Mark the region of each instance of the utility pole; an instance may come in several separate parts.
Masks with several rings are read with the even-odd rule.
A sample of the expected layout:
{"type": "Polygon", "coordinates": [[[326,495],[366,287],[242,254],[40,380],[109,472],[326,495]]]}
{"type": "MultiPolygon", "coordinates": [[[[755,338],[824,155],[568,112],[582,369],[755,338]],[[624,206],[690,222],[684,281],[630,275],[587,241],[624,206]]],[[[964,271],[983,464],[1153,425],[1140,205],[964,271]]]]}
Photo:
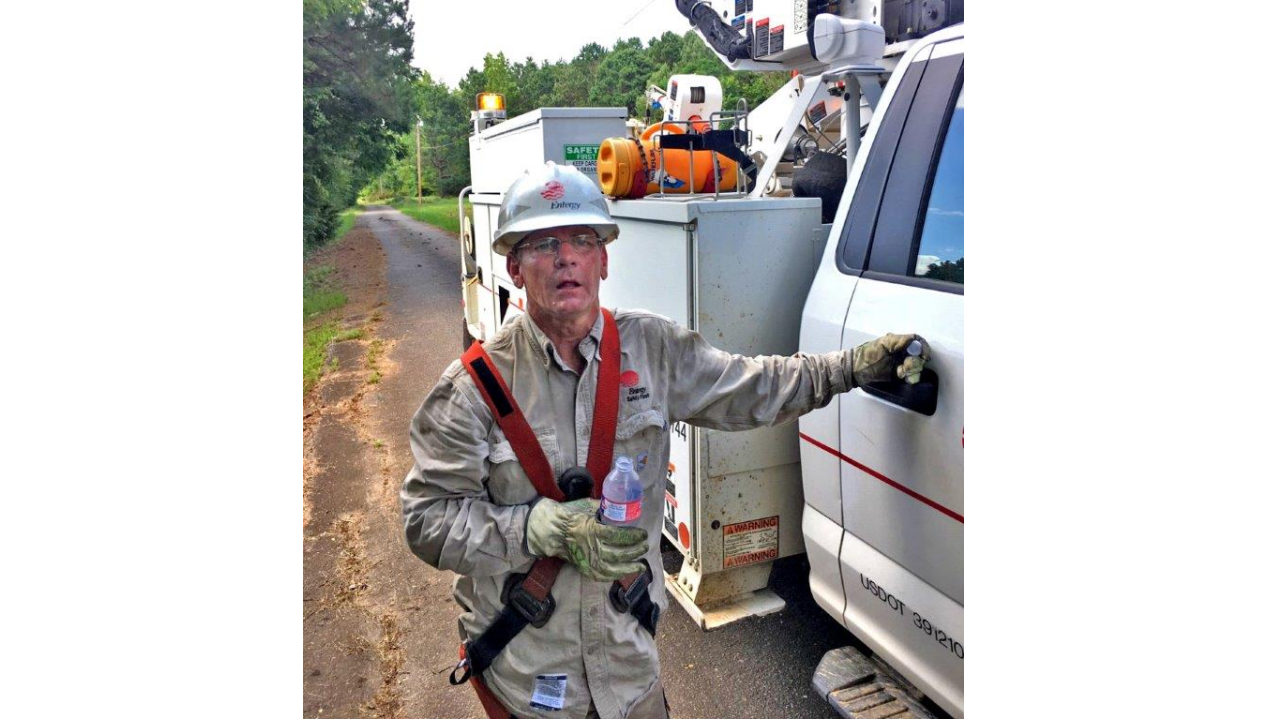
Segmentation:
{"type": "Polygon", "coordinates": [[[422,184],[421,177],[422,173],[421,166],[421,150],[420,133],[423,123],[421,119],[418,119],[415,129],[415,140],[417,160],[417,202],[420,207],[422,196],[422,184]]]}

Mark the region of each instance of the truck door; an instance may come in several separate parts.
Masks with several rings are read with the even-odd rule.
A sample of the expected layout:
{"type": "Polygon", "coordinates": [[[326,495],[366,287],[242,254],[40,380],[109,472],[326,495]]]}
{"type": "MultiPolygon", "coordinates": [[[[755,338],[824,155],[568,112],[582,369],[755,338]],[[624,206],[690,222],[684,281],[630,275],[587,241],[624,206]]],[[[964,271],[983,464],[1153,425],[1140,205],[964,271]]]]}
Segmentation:
{"type": "Polygon", "coordinates": [[[839,409],[840,488],[844,537],[840,551],[846,625],[858,632],[951,712],[963,712],[963,545],[964,255],[963,212],[964,119],[962,39],[937,43],[916,55],[893,96],[871,147],[852,202],[836,258],[843,272],[856,277],[840,345],[849,349],[888,332],[917,333],[928,340],[933,355],[925,379],[915,387],[899,382],[860,388],[841,398],[839,409]]]}

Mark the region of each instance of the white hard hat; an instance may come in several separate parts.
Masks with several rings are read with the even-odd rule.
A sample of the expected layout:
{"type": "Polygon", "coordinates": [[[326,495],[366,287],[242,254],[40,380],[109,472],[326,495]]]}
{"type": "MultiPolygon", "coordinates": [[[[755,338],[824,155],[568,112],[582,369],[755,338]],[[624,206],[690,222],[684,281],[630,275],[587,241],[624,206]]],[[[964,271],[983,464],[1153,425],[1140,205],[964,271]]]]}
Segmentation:
{"type": "Polygon", "coordinates": [[[562,166],[549,161],[544,165],[526,173],[513,183],[506,193],[499,212],[498,227],[493,243],[494,252],[505,256],[515,244],[534,231],[566,226],[581,225],[588,226],[595,230],[606,244],[618,236],[618,226],[612,220],[603,194],[592,180],[572,166],[562,166]]]}

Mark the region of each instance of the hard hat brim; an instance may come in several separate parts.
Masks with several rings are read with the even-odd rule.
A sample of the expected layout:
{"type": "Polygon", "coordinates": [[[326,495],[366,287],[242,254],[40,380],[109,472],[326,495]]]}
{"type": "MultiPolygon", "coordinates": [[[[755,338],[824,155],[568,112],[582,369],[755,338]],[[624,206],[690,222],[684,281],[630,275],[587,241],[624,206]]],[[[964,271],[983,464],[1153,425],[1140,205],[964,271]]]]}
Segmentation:
{"type": "Polygon", "coordinates": [[[547,227],[545,216],[534,217],[522,222],[518,221],[511,223],[505,231],[494,240],[493,250],[500,255],[506,256],[514,245],[533,232],[550,230],[555,228],[579,225],[590,227],[600,235],[606,245],[616,239],[619,229],[616,223],[599,223],[600,213],[580,212],[582,213],[560,213],[556,215],[556,226],[547,227]]]}

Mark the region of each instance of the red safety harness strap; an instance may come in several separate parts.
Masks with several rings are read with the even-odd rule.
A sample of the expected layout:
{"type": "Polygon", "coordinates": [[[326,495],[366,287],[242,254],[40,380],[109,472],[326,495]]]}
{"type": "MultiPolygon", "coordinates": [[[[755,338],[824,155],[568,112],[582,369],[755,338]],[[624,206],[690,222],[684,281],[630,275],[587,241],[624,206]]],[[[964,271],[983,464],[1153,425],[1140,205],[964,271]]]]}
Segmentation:
{"type": "MultiPolygon", "coordinates": [[[[566,498],[556,482],[553,472],[531,427],[512,396],[508,386],[481,343],[477,341],[462,355],[462,362],[508,440],[522,467],[540,495],[562,503],[566,498]]],[[[604,478],[611,469],[619,403],[620,373],[620,344],[616,323],[609,310],[601,310],[604,318],[600,348],[601,362],[598,369],[597,386],[587,464],[587,468],[594,481],[591,497],[600,498],[604,478]]]]}
{"type": "Polygon", "coordinates": [[[602,310],[604,321],[600,347],[601,361],[598,369],[597,388],[587,463],[587,468],[594,481],[591,497],[600,499],[604,480],[611,468],[618,413],[620,380],[620,345],[616,323],[609,310],[602,310]]]}
{"type": "Polygon", "coordinates": [[[557,557],[543,557],[535,561],[534,565],[521,583],[524,590],[539,601],[544,601],[549,597],[561,566],[564,561],[557,557]]]}
{"type": "Polygon", "coordinates": [[[462,356],[462,362],[512,447],[521,466],[540,495],[561,502],[565,501],[565,496],[558,486],[551,467],[527,420],[516,404],[505,381],[480,342],[476,340],[462,356]]]}
{"type": "MultiPolygon", "coordinates": [[[[512,576],[504,590],[504,607],[495,622],[477,638],[463,646],[461,661],[450,676],[450,683],[457,685],[470,679],[490,717],[510,717],[496,712],[507,712],[483,683],[483,673],[511,640],[530,623],[540,627],[547,622],[556,605],[550,593],[564,561],[557,557],[541,557],[526,575],[512,576]]],[[[480,343],[476,341],[463,355],[462,362],[510,444],[521,466],[540,495],[562,503],[566,498],[537,439],[500,373],[480,343]]],[[[593,480],[591,497],[600,498],[604,479],[612,465],[619,401],[620,377],[620,344],[616,323],[610,311],[601,310],[604,318],[591,437],[588,452],[587,469],[593,480]]]]}

